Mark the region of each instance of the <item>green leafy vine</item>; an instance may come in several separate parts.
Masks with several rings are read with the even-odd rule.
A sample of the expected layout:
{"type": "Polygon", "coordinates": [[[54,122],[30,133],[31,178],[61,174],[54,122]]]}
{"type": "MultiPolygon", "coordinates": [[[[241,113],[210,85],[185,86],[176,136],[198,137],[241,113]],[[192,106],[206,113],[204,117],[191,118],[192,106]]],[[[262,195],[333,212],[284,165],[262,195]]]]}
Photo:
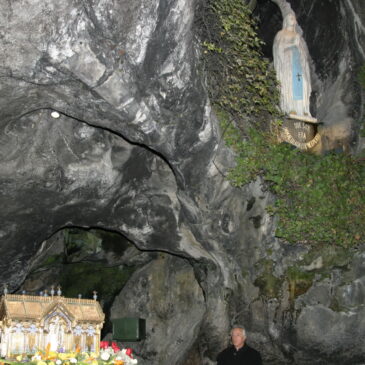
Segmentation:
{"type": "MultiPolygon", "coordinates": [[[[268,126],[274,120],[280,119],[278,108],[278,90],[275,75],[268,62],[264,59],[260,50],[262,42],[257,36],[255,22],[250,11],[241,0],[215,0],[206,2],[202,13],[203,35],[203,59],[208,78],[210,97],[224,132],[224,140],[236,153],[236,167],[229,172],[229,179],[234,186],[241,187],[261,175],[277,197],[275,205],[267,208],[269,212],[280,216],[276,235],[289,241],[310,244],[324,243],[345,246],[355,245],[365,239],[365,169],[363,160],[340,153],[331,153],[321,156],[302,152],[287,144],[277,144],[274,137],[268,131],[268,126]]],[[[363,79],[363,73],[358,78],[363,79]]]]}

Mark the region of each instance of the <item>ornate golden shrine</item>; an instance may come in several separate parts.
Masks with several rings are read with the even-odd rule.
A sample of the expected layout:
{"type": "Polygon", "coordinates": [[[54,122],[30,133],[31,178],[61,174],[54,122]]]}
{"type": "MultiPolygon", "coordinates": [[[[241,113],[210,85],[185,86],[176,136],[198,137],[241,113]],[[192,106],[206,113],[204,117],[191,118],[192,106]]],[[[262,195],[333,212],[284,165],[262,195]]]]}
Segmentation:
{"type": "Polygon", "coordinates": [[[51,351],[73,351],[78,345],[82,351],[92,351],[99,352],[100,340],[100,332],[103,325],[105,316],[99,303],[96,299],[67,298],[60,295],[45,296],[19,295],[6,294],[1,297],[0,308],[0,348],[2,357],[23,353],[32,353],[39,349],[45,349],[49,343],[51,351]]]}

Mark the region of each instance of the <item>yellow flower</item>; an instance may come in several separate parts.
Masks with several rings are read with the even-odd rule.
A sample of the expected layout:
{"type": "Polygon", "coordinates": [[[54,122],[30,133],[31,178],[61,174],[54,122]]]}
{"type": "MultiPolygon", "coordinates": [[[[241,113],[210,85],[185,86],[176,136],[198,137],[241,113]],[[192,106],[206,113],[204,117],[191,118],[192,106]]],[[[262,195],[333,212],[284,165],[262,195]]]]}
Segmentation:
{"type": "Polygon", "coordinates": [[[58,358],[62,360],[64,360],[68,359],[69,355],[70,354],[64,353],[58,353],[58,358]]]}
{"type": "Polygon", "coordinates": [[[91,365],[98,365],[98,361],[94,359],[91,363],[91,365]]]}
{"type": "Polygon", "coordinates": [[[45,361],[37,361],[37,365],[47,365],[45,361]]]}
{"type": "Polygon", "coordinates": [[[57,352],[51,351],[48,353],[48,356],[46,360],[53,360],[57,358],[57,352]]]}
{"type": "Polygon", "coordinates": [[[17,357],[16,355],[16,359],[19,363],[22,359],[22,355],[18,355],[17,357]]]}
{"type": "Polygon", "coordinates": [[[46,347],[45,353],[46,351],[46,358],[48,356],[51,346],[51,345],[49,342],[46,347]]]}
{"type": "Polygon", "coordinates": [[[75,355],[75,353],[58,353],[58,358],[62,360],[66,360],[77,357],[75,355]]]}

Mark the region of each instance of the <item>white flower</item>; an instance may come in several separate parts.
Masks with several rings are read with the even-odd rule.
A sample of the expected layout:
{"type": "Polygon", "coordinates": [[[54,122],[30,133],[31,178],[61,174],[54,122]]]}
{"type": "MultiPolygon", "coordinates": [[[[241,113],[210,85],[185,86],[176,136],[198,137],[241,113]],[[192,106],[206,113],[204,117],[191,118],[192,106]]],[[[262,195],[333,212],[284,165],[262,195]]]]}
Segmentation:
{"type": "Polygon", "coordinates": [[[110,353],[109,353],[105,351],[106,352],[102,352],[100,356],[100,358],[104,361],[108,361],[110,357],[110,353]]]}
{"type": "Polygon", "coordinates": [[[77,363],[77,359],[75,358],[70,358],[70,360],[69,361],[74,364],[77,363]]]}
{"type": "Polygon", "coordinates": [[[31,359],[32,361],[36,361],[41,360],[41,356],[39,355],[34,355],[31,359]]]}
{"type": "Polygon", "coordinates": [[[62,360],[58,359],[57,359],[55,363],[57,364],[55,365],[61,365],[62,364],[62,360]]]}
{"type": "Polygon", "coordinates": [[[129,362],[132,364],[137,364],[138,363],[137,359],[133,359],[129,362]]]}

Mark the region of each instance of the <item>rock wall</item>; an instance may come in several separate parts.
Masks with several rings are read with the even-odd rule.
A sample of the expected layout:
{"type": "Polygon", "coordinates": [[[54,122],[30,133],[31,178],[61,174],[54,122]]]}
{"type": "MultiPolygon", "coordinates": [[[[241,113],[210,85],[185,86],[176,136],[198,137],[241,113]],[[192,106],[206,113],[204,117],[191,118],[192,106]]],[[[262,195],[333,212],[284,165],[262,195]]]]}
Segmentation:
{"type": "Polygon", "coordinates": [[[182,364],[183,354],[187,354],[198,337],[200,326],[206,311],[203,291],[196,280],[192,266],[185,260],[164,254],[161,254],[158,259],[145,266],[134,274],[115,301],[111,310],[111,318],[128,317],[146,318],[146,339],[140,343],[129,343],[138,353],[143,353],[143,359],[142,364],[148,364],[153,363],[167,365],[172,364],[182,364]]]}
{"type": "MultiPolygon", "coordinates": [[[[142,250],[165,252],[165,258],[146,258],[116,299],[111,310],[111,317],[126,314],[147,316],[149,337],[137,347],[141,362],[152,364],[213,364],[217,352],[225,346],[230,325],[239,321],[247,327],[249,342],[261,351],[267,364],[360,364],[364,362],[364,246],[349,253],[320,251],[312,253],[307,247],[278,241],[274,236],[275,220],[264,209],[275,200],[260,179],[241,189],[231,188],[224,175],[233,162],[233,155],[224,145],[205,90],[203,73],[199,64],[199,43],[195,36],[194,17],[198,0],[124,0],[0,1],[0,185],[1,218],[0,277],[13,290],[20,290],[38,257],[44,254],[47,244],[43,242],[63,227],[101,228],[120,233],[142,250]],[[60,118],[52,118],[52,111],[58,111],[60,118]]],[[[328,147],[356,142],[356,119],[361,116],[361,92],[355,81],[355,68],[364,60],[362,43],[364,18],[360,1],[348,0],[334,5],[330,2],[291,1],[304,31],[315,67],[318,113],[328,128],[336,124],[345,125],[346,138],[328,139],[328,147]]],[[[257,6],[264,12],[269,3],[257,0],[257,6]]],[[[42,285],[40,280],[33,282],[32,291],[42,285]]]]}

